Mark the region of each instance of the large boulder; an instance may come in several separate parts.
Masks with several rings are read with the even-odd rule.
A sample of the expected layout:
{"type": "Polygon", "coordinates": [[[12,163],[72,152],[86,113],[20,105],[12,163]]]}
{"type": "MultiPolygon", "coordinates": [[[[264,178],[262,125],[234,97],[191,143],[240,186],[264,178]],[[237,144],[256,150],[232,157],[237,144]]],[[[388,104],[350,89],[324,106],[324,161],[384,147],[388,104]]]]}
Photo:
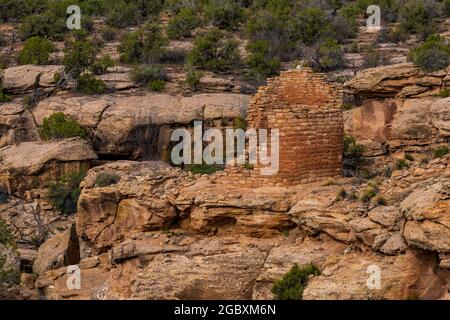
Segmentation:
{"type": "Polygon", "coordinates": [[[0,184],[12,193],[17,191],[21,192],[28,189],[43,185],[50,180],[58,180],[62,174],[89,168],[93,160],[97,159],[97,156],[88,142],[80,138],[71,138],[57,141],[39,142],[28,142],[7,146],[0,149],[0,174],[2,177],[0,184]]]}
{"type": "Polygon", "coordinates": [[[78,202],[77,231],[78,235],[98,250],[104,250],[138,232],[159,229],[170,226],[178,214],[176,208],[170,203],[170,194],[174,191],[175,187],[188,180],[187,173],[183,173],[180,169],[171,167],[167,163],[157,162],[141,162],[120,161],[93,168],[88,174],[81,186],[83,188],[78,202]],[[97,185],[99,175],[109,175],[113,177],[115,182],[108,185],[97,185]]]}
{"type": "Polygon", "coordinates": [[[4,87],[7,92],[18,94],[28,92],[32,90],[34,86],[37,76],[41,74],[39,85],[44,88],[49,88],[54,87],[54,83],[55,75],[62,72],[64,68],[63,66],[53,65],[38,66],[36,65],[22,65],[17,67],[8,68],[4,70],[4,87]]]}
{"type": "Polygon", "coordinates": [[[77,236],[74,225],[69,229],[54,236],[40,246],[33,264],[33,274],[39,275],[48,270],[55,269],[65,266],[78,264],[80,260],[80,250],[77,236]]]}

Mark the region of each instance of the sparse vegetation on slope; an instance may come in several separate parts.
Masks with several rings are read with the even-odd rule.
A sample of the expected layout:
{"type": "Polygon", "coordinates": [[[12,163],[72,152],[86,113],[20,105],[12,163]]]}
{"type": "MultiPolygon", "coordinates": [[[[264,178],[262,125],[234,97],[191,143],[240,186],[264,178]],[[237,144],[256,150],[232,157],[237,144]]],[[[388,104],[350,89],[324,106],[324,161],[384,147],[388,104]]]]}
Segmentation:
{"type": "Polygon", "coordinates": [[[302,299],[303,292],[308,282],[310,276],[317,276],[321,274],[320,270],[317,266],[313,264],[309,264],[300,268],[296,263],[283,277],[274,284],[271,291],[276,296],[278,300],[298,300],[302,299]]]}

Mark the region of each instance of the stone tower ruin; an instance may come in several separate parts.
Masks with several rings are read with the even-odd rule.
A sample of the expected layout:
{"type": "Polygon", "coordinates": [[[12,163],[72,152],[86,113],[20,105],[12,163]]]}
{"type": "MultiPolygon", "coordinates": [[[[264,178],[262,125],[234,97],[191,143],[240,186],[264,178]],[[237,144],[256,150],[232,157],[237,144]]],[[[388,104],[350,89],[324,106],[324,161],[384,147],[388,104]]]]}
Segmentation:
{"type": "Polygon", "coordinates": [[[298,69],[282,72],[280,77],[269,79],[267,86],[261,87],[258,92],[250,102],[247,113],[247,128],[262,129],[279,129],[279,170],[277,174],[265,177],[270,182],[278,184],[289,185],[319,181],[324,178],[340,176],[342,172],[343,130],[342,91],[333,84],[326,81],[323,75],[315,73],[308,68],[298,68],[298,69]]]}

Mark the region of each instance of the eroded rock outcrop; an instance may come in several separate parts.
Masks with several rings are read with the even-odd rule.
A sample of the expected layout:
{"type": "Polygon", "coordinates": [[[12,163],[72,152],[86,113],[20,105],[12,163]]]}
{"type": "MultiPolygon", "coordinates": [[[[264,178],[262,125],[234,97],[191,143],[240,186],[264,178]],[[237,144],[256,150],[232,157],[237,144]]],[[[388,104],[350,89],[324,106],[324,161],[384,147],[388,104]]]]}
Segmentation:
{"type": "Polygon", "coordinates": [[[362,70],[352,79],[345,83],[345,91],[360,98],[378,98],[405,97],[419,97],[437,95],[443,86],[447,85],[448,72],[442,70],[431,73],[423,72],[416,66],[411,63],[401,63],[399,64],[384,66],[362,70]]]}
{"type": "Polygon", "coordinates": [[[7,146],[0,149],[0,167],[1,185],[7,189],[10,193],[19,192],[40,186],[51,180],[56,180],[65,173],[89,168],[92,161],[98,158],[88,142],[80,138],[72,138],[63,140],[43,142],[25,142],[18,144],[7,146]]]}
{"type": "Polygon", "coordinates": [[[88,130],[92,139],[94,148],[99,155],[112,158],[133,159],[145,158],[151,160],[160,160],[161,155],[166,151],[170,143],[171,130],[180,126],[191,127],[194,120],[202,120],[210,124],[215,120],[233,120],[238,117],[244,118],[249,97],[245,95],[233,94],[201,94],[191,97],[179,97],[166,94],[146,93],[141,95],[123,95],[92,97],[55,96],[40,102],[33,112],[37,125],[41,127],[43,119],[56,112],[62,112],[73,117],[77,122],[88,130]]]}
{"type": "Polygon", "coordinates": [[[365,156],[378,156],[399,150],[414,152],[422,152],[435,148],[439,145],[446,144],[447,130],[450,123],[447,116],[450,109],[450,98],[441,99],[434,97],[415,99],[406,99],[367,100],[360,106],[344,112],[345,130],[356,138],[362,144],[366,147],[365,156]]]}
{"type": "Polygon", "coordinates": [[[54,236],[45,242],[44,244],[40,246],[33,266],[33,273],[38,276],[48,270],[55,269],[64,266],[79,264],[80,258],[80,250],[74,224],[69,229],[54,236]]]}
{"type": "Polygon", "coordinates": [[[8,103],[2,104],[0,108],[0,148],[4,146],[26,141],[35,141],[39,140],[39,134],[32,115],[29,110],[20,104],[18,103],[12,102],[8,103]]]}
{"type": "Polygon", "coordinates": [[[50,88],[54,87],[55,81],[55,74],[63,72],[64,66],[52,65],[39,66],[35,65],[23,65],[15,67],[4,69],[4,87],[7,92],[16,94],[29,92],[33,89],[37,76],[41,74],[39,85],[43,88],[50,88]]]}

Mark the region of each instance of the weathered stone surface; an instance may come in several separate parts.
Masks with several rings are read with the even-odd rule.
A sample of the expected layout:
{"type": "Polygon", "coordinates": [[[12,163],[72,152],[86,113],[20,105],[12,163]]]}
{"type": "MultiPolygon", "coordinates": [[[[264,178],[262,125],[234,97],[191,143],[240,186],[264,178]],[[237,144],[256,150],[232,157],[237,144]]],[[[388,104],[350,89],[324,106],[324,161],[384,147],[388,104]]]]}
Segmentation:
{"type": "Polygon", "coordinates": [[[50,180],[57,180],[62,174],[79,169],[87,169],[91,161],[97,159],[97,156],[88,142],[80,138],[72,138],[63,140],[44,142],[26,142],[14,145],[4,147],[0,149],[0,174],[2,175],[0,183],[12,193],[18,191],[23,191],[41,185],[50,180]]]}
{"type": "Polygon", "coordinates": [[[158,229],[169,226],[177,216],[176,208],[170,203],[170,186],[174,187],[183,181],[187,174],[162,162],[142,162],[121,161],[101,166],[90,170],[84,182],[78,205],[77,227],[78,235],[99,249],[103,249],[123,240],[134,233],[141,231],[158,229]],[[112,174],[118,177],[119,181],[115,184],[102,187],[96,186],[95,182],[97,175],[102,172],[112,174]]]}
{"type": "Polygon", "coordinates": [[[33,274],[39,275],[48,270],[55,269],[65,266],[78,264],[80,260],[80,251],[78,240],[75,229],[74,225],[67,230],[52,237],[40,246],[33,266],[33,274]]]}
{"type": "Polygon", "coordinates": [[[418,188],[409,195],[401,204],[401,208],[403,213],[407,219],[404,229],[403,237],[410,246],[415,246],[423,249],[445,253],[450,252],[450,195],[449,174],[447,173],[433,183],[418,188]]]}
{"type": "Polygon", "coordinates": [[[373,209],[368,213],[368,217],[373,221],[385,227],[390,228],[397,229],[399,228],[398,224],[402,217],[402,215],[397,207],[391,206],[380,206],[382,207],[377,207],[373,209]]]}
{"type": "Polygon", "coordinates": [[[32,90],[37,76],[42,73],[40,80],[40,86],[45,88],[54,86],[54,78],[55,74],[63,71],[64,66],[52,65],[41,66],[33,65],[24,65],[5,69],[4,72],[4,87],[7,92],[16,93],[23,93],[32,90]]]}
{"type": "Polygon", "coordinates": [[[138,87],[138,85],[132,81],[130,76],[132,69],[127,67],[119,66],[115,66],[107,69],[106,73],[95,77],[105,82],[107,88],[111,88],[117,90],[125,90],[138,87]]]}
{"type": "Polygon", "coordinates": [[[207,180],[201,180],[191,186],[181,189],[175,203],[180,210],[190,212],[190,228],[196,231],[203,232],[213,231],[217,229],[224,231],[229,227],[235,232],[261,236],[287,229],[294,225],[290,217],[287,213],[290,207],[289,198],[289,193],[286,188],[271,187],[231,189],[227,189],[226,185],[213,183],[207,180]]]}
{"type": "Polygon", "coordinates": [[[385,154],[388,150],[393,151],[406,148],[410,151],[415,151],[422,152],[426,149],[433,149],[437,144],[445,142],[446,133],[446,128],[450,123],[446,117],[445,109],[449,108],[448,104],[445,100],[434,97],[417,99],[387,99],[385,100],[373,99],[366,100],[361,106],[344,112],[344,123],[345,131],[349,133],[357,139],[362,144],[366,147],[365,156],[379,156],[385,154]]]}
{"type": "Polygon", "coordinates": [[[321,267],[326,261],[329,256],[342,255],[347,245],[333,240],[321,241],[313,240],[309,238],[305,238],[302,242],[299,238],[295,243],[283,243],[270,250],[260,274],[256,280],[253,290],[252,299],[261,300],[270,300],[275,298],[271,291],[273,284],[285,274],[296,263],[300,266],[312,263],[321,267]]]}
{"type": "Polygon", "coordinates": [[[410,63],[402,63],[391,65],[362,70],[355,77],[344,84],[345,91],[363,98],[374,97],[380,98],[391,97],[398,95],[406,96],[428,95],[432,95],[436,93],[436,89],[439,91],[447,72],[443,71],[439,71],[432,73],[426,73],[422,71],[417,67],[410,63]],[[419,90],[419,87],[423,88],[419,90]]]}
{"type": "Polygon", "coordinates": [[[160,160],[162,154],[169,147],[172,130],[177,127],[191,127],[194,120],[212,121],[214,120],[233,119],[237,117],[244,118],[249,98],[247,95],[233,94],[201,94],[190,97],[183,97],[148,92],[141,95],[115,95],[92,97],[55,96],[42,101],[32,110],[37,123],[41,127],[43,119],[56,112],[63,112],[71,116],[79,123],[88,130],[93,140],[94,149],[100,155],[130,159],[145,158],[151,160],[160,160]]]}
{"type": "Polygon", "coordinates": [[[403,240],[402,235],[399,233],[390,237],[384,244],[380,249],[381,252],[391,255],[395,255],[406,252],[406,251],[408,247],[404,241],[403,240]]]}
{"type": "MultiPolygon", "coordinates": [[[[323,275],[311,279],[303,294],[303,298],[308,300],[321,299],[338,299],[342,300],[369,299],[405,299],[410,296],[417,295],[424,299],[436,299],[445,296],[447,288],[447,277],[445,273],[435,271],[435,259],[432,254],[409,252],[407,254],[393,257],[381,256],[371,252],[361,253],[352,253],[330,258],[328,262],[329,266],[324,270],[323,275]],[[380,271],[380,288],[369,287],[368,283],[373,272],[367,270],[372,266],[380,271]]],[[[370,284],[376,285],[375,281],[370,284]]]]}
{"type": "Polygon", "coordinates": [[[354,240],[354,236],[349,223],[350,217],[343,211],[331,207],[336,198],[336,194],[338,193],[339,187],[334,185],[330,186],[323,186],[315,184],[303,186],[298,192],[295,197],[296,200],[289,213],[300,228],[306,230],[311,233],[323,232],[328,234],[333,238],[340,241],[347,242],[354,240]]]}
{"type": "Polygon", "coordinates": [[[443,98],[445,99],[440,99],[436,101],[431,105],[430,109],[431,115],[431,119],[435,127],[439,129],[440,136],[449,137],[450,135],[450,98],[443,98]]]}
{"type": "Polygon", "coordinates": [[[34,141],[39,140],[39,134],[30,111],[20,104],[15,102],[1,104],[0,110],[0,148],[4,146],[26,141],[34,141]]]}

